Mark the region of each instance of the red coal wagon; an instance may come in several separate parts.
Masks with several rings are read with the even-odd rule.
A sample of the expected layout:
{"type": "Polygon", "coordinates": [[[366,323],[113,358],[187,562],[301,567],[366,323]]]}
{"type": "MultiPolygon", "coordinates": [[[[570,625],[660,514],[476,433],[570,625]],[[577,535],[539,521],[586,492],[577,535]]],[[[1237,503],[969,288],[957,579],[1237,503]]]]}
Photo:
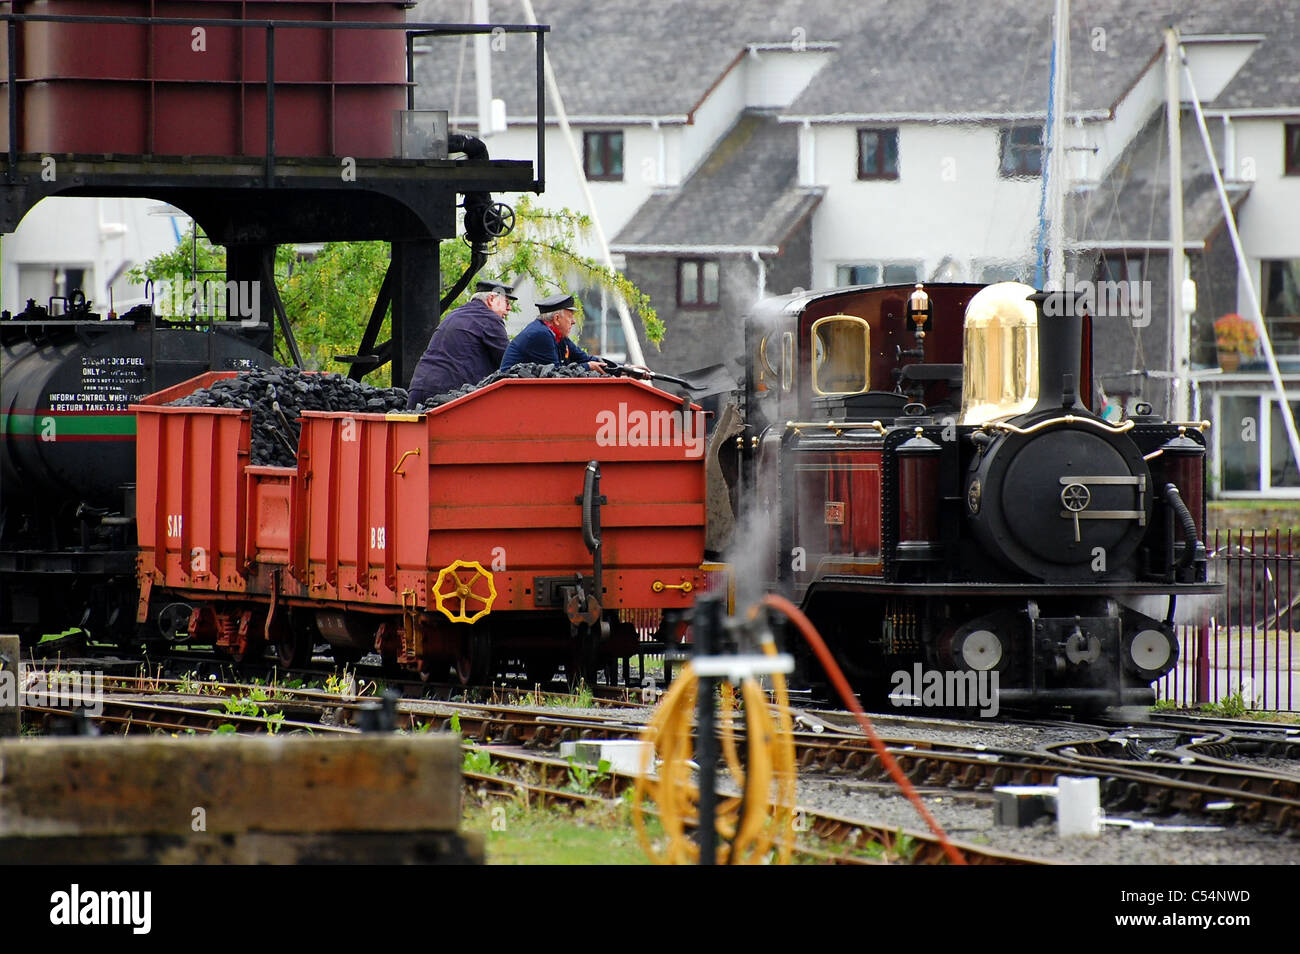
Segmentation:
{"type": "Polygon", "coordinates": [[[386,659],[440,675],[450,663],[464,682],[485,680],[510,663],[522,664],[531,679],[548,680],[558,666],[590,680],[598,666],[636,652],[637,630],[656,625],[665,610],[686,609],[700,584],[706,528],[702,410],[644,383],[621,379],[504,379],[424,414],[304,413],[296,468],[250,465],[251,411],[167,404],[234,372],[204,374],[136,404],[140,620],[157,619],[164,633],[212,642],[241,659],[271,641],[286,664],[302,660],[320,637],[345,661],[375,649],[386,659]]]}

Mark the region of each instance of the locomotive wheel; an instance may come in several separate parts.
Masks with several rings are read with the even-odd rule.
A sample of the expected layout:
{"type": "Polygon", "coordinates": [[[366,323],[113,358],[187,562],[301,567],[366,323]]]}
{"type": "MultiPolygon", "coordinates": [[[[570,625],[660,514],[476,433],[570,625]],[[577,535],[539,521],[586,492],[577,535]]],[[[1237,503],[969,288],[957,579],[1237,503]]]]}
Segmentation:
{"type": "Polygon", "coordinates": [[[455,671],[458,681],[465,686],[486,684],[491,677],[491,642],[490,635],[485,629],[481,630],[475,629],[461,639],[460,649],[455,660],[455,671]]]}

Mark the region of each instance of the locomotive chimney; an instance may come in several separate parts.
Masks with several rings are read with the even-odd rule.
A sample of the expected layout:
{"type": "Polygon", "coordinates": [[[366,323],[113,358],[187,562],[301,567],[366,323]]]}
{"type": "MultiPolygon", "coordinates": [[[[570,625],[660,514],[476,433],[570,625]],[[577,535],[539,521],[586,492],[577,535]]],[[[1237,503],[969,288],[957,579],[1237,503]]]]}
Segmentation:
{"type": "Polygon", "coordinates": [[[1039,386],[1037,404],[1027,413],[1067,410],[1087,413],[1080,399],[1082,317],[1078,300],[1062,291],[1040,292],[1027,296],[1037,309],[1039,386]]]}

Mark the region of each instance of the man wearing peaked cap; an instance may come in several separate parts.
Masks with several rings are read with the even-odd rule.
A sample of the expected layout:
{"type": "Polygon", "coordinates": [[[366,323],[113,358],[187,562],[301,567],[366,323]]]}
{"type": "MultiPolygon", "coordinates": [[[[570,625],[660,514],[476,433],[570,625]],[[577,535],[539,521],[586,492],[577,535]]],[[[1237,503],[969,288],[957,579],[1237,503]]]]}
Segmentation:
{"type": "Polygon", "coordinates": [[[510,301],[516,301],[517,297],[514,293],[513,286],[505,283],[481,280],[476,283],[475,289],[477,293],[490,292],[505,296],[510,301]]]}
{"type": "Polygon", "coordinates": [[[512,286],[504,282],[481,280],[476,283],[476,292],[468,303],[452,311],[440,321],[411,379],[407,406],[412,409],[429,397],[477,382],[497,369],[509,343],[504,321],[516,297],[512,286]]]}
{"type": "Polygon", "coordinates": [[[604,370],[605,365],[584,351],[568,337],[575,324],[573,295],[566,293],[561,293],[538,300],[537,304],[539,317],[516,336],[509,344],[501,364],[502,371],[521,363],[534,363],[558,365],[569,363],[585,363],[594,370],[604,370]]]}

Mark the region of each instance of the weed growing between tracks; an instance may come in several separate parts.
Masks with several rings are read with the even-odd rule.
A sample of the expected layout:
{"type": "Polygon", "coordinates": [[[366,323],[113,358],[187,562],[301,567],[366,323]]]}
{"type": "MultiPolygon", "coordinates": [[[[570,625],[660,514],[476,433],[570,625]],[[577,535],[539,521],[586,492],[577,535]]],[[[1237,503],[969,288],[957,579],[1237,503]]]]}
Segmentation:
{"type": "MultiPolygon", "coordinates": [[[[519,865],[635,865],[649,863],[640,848],[630,820],[630,808],[625,799],[611,805],[573,809],[566,806],[545,807],[527,806],[517,799],[491,796],[467,790],[462,830],[481,832],[485,835],[488,864],[519,865]]],[[[662,837],[658,824],[652,819],[649,824],[653,839],[662,837]]]]}

